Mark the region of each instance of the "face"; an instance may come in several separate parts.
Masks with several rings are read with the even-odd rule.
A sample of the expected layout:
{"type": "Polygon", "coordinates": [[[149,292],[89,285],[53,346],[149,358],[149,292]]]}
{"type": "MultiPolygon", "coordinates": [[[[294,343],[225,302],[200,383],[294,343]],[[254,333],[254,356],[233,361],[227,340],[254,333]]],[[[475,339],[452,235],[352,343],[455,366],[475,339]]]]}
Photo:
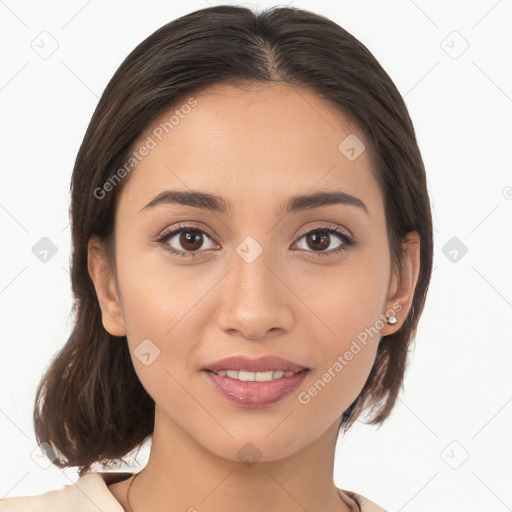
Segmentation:
{"type": "MultiPolygon", "coordinates": [[[[384,324],[385,313],[395,304],[397,287],[391,265],[383,198],[371,170],[369,156],[353,143],[365,137],[330,105],[308,92],[282,84],[243,90],[219,85],[196,95],[193,108],[176,107],[162,116],[141,136],[134,148],[150,147],[128,178],[116,208],[116,257],[118,297],[102,300],[105,328],[114,335],[126,334],[136,374],[156,404],[159,420],[177,428],[207,450],[226,459],[237,460],[237,452],[249,441],[258,448],[263,460],[274,460],[293,454],[320,438],[327,430],[337,426],[340,416],[359,394],[373,365],[380,336],[398,329],[384,324]],[[237,403],[218,391],[205,367],[228,356],[244,356],[253,360],[267,355],[281,357],[304,368],[294,388],[272,404],[259,401],[252,395],[234,394],[237,403]],[[145,207],[164,191],[200,192],[218,197],[223,208],[211,209],[167,200],[145,207]],[[288,212],[286,206],[293,196],[343,192],[344,196],[327,204],[299,202],[288,212]],[[167,132],[161,128],[179,110],[167,132]]],[[[276,379],[261,394],[274,392],[276,379]]],[[[240,383],[236,385],[257,387],[262,383],[240,383]]]]}

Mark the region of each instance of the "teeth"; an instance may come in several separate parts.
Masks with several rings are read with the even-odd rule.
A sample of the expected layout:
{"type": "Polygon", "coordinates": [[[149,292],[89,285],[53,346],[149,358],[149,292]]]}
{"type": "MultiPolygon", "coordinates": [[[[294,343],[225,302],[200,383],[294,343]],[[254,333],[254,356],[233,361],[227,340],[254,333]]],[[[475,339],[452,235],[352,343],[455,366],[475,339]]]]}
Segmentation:
{"type": "Polygon", "coordinates": [[[275,371],[255,372],[243,371],[231,370],[220,370],[222,371],[213,372],[220,376],[227,376],[227,377],[243,381],[247,381],[268,382],[268,381],[280,379],[284,377],[289,377],[295,374],[292,372],[275,371]]]}

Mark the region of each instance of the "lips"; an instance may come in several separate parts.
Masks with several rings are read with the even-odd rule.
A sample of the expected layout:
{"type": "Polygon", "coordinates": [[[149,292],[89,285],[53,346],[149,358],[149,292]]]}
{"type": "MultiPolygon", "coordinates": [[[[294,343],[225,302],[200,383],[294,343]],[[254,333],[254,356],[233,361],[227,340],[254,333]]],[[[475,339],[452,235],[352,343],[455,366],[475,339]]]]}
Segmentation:
{"type": "Polygon", "coordinates": [[[201,372],[207,382],[211,384],[213,388],[217,392],[230,402],[242,407],[251,407],[256,408],[267,407],[277,403],[289,395],[300,386],[308,374],[307,370],[294,373],[290,376],[264,382],[248,381],[243,381],[220,375],[212,371],[206,371],[201,372]]]}
{"type": "Polygon", "coordinates": [[[217,375],[222,376],[226,376],[230,378],[240,380],[246,382],[264,382],[272,380],[276,380],[284,377],[285,378],[295,375],[295,372],[289,371],[290,372],[276,371],[254,372],[245,371],[229,370],[222,370],[213,372],[217,375]]]}
{"type": "Polygon", "coordinates": [[[266,407],[275,404],[297,389],[307,376],[309,369],[302,365],[276,356],[265,356],[255,359],[240,355],[226,358],[207,365],[203,368],[201,373],[212,387],[225,398],[236,405],[244,407],[266,407]]]}
{"type": "Polygon", "coordinates": [[[265,356],[255,359],[248,358],[248,357],[239,355],[222,359],[207,365],[202,369],[217,372],[230,370],[248,372],[275,372],[277,371],[297,373],[309,369],[300,364],[275,356],[265,356]]]}

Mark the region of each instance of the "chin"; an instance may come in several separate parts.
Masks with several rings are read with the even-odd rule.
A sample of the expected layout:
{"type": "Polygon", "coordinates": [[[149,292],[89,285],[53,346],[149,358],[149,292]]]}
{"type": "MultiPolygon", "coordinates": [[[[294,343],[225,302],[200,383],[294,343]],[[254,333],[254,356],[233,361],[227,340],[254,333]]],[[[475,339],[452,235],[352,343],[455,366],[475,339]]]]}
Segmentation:
{"type": "Polygon", "coordinates": [[[309,444],[306,439],[302,438],[299,432],[291,432],[283,428],[279,433],[279,422],[272,427],[267,427],[263,430],[254,428],[232,438],[223,436],[223,439],[213,443],[211,436],[205,443],[201,443],[210,452],[219,457],[232,462],[240,462],[250,467],[256,463],[272,462],[288,458],[300,451],[309,444]]]}

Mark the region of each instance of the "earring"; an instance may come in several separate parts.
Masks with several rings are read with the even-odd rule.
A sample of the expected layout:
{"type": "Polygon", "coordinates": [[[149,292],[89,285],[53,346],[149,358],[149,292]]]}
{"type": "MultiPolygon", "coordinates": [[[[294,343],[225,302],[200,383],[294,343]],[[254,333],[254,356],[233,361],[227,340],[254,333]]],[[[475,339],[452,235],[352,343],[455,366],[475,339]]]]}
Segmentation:
{"type": "Polygon", "coordinates": [[[391,316],[387,317],[387,323],[391,325],[393,325],[397,323],[397,318],[394,316],[391,316]]]}

